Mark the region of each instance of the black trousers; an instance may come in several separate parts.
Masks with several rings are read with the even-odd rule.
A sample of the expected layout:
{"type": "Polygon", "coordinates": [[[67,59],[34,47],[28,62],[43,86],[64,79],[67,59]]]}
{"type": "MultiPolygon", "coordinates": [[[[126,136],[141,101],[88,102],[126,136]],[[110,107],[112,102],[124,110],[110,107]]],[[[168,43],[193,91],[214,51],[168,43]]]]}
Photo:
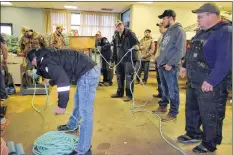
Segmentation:
{"type": "Polygon", "coordinates": [[[103,58],[102,61],[102,66],[103,78],[103,82],[109,82],[111,84],[112,83],[113,75],[113,69],[110,69],[109,67],[110,61],[108,61],[108,64],[103,58]]]}
{"type": "MultiPolygon", "coordinates": [[[[149,69],[150,61],[141,61],[141,65],[138,72],[138,76],[141,77],[142,70],[142,68],[144,72],[144,76],[143,81],[146,82],[147,82],[149,73],[149,69]]],[[[137,81],[141,81],[140,80],[137,76],[137,81]]]]}
{"type": "Polygon", "coordinates": [[[201,87],[194,87],[196,88],[191,87],[190,83],[188,82],[187,86],[186,97],[186,110],[185,108],[186,116],[186,125],[185,129],[187,133],[190,137],[203,136],[203,139],[202,144],[211,151],[212,151],[216,150],[216,146],[217,144],[221,144],[222,138],[222,132],[223,120],[225,117],[225,111],[228,92],[227,91],[227,80],[225,80],[215,87],[214,88],[213,92],[210,92],[206,93],[202,92],[201,87]],[[200,128],[201,124],[203,128],[203,132],[200,128]]]}
{"type": "Polygon", "coordinates": [[[134,77],[134,71],[133,67],[132,62],[122,62],[116,67],[117,81],[118,85],[118,89],[117,92],[121,94],[124,94],[124,83],[126,80],[126,96],[130,97],[131,98],[132,98],[132,94],[130,90],[130,83],[131,85],[131,89],[133,93],[134,89],[134,82],[131,81],[133,81],[134,77]],[[132,85],[131,83],[132,82],[132,85]]]}

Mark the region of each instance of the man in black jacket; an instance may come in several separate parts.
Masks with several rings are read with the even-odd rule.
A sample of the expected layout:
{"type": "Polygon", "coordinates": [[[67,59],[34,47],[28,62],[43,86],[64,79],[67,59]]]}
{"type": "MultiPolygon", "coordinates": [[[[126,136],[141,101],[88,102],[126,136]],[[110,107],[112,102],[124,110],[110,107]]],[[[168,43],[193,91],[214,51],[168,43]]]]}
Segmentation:
{"type": "Polygon", "coordinates": [[[124,96],[124,82],[126,78],[126,96],[124,100],[126,102],[131,100],[133,95],[132,95],[131,91],[132,89],[132,93],[134,90],[134,83],[132,83],[131,89],[131,90],[130,91],[130,85],[133,80],[134,76],[134,70],[132,62],[133,61],[134,65],[137,60],[137,53],[133,50],[132,57],[131,59],[131,52],[129,52],[123,59],[123,57],[128,51],[130,49],[134,47],[139,50],[138,44],[139,46],[139,42],[135,34],[129,29],[125,28],[122,22],[119,19],[115,25],[116,27],[116,31],[114,36],[113,45],[113,57],[112,61],[116,63],[121,62],[117,67],[116,65],[116,72],[117,76],[118,88],[117,93],[111,96],[113,98],[120,98],[124,96]]]}
{"type": "Polygon", "coordinates": [[[113,85],[112,84],[112,82],[113,74],[112,69],[108,68],[110,67],[109,64],[111,63],[110,59],[111,61],[112,54],[111,45],[107,38],[106,37],[102,37],[101,33],[99,30],[96,34],[96,38],[98,42],[97,43],[97,47],[102,55],[103,56],[102,59],[102,65],[103,77],[103,81],[104,85],[109,86],[113,85]]]}
{"type": "Polygon", "coordinates": [[[58,130],[62,131],[73,130],[77,129],[80,119],[82,119],[80,126],[80,134],[79,141],[76,148],[70,155],[82,154],[86,154],[90,149],[91,145],[91,141],[93,126],[93,105],[95,97],[96,91],[100,76],[100,70],[96,63],[92,60],[86,55],[82,52],[77,51],[69,49],[61,49],[57,50],[53,48],[42,48],[31,50],[27,55],[27,57],[34,67],[35,66],[37,69],[37,74],[47,79],[51,79],[57,86],[58,98],[58,105],[55,110],[55,114],[64,114],[66,109],[69,98],[70,85],[70,81],[77,81],[77,87],[76,92],[74,98],[74,107],[72,115],[66,125],[59,125],[58,130]]]}

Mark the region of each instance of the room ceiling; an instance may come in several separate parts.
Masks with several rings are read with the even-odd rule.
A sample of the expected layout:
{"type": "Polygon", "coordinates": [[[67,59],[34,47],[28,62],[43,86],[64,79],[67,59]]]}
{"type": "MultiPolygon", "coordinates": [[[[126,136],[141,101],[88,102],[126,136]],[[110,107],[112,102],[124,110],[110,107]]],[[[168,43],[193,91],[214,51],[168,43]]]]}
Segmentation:
{"type": "MultiPolygon", "coordinates": [[[[110,12],[119,13],[125,10],[134,4],[154,6],[163,7],[167,7],[167,8],[171,7],[182,8],[195,9],[199,6],[203,4],[205,2],[154,2],[150,4],[145,4],[137,2],[53,2],[49,1],[51,2],[11,2],[13,7],[21,7],[40,8],[47,8],[60,9],[64,9],[65,4],[66,5],[73,6],[77,6],[77,9],[74,10],[87,11],[101,11],[102,8],[105,8],[114,9],[110,12]]],[[[217,5],[221,6],[221,10],[232,11],[232,2],[216,2],[217,5]]],[[[75,9],[71,9],[69,10],[73,10],[75,9]]],[[[3,6],[5,5],[0,5],[3,6]]]]}

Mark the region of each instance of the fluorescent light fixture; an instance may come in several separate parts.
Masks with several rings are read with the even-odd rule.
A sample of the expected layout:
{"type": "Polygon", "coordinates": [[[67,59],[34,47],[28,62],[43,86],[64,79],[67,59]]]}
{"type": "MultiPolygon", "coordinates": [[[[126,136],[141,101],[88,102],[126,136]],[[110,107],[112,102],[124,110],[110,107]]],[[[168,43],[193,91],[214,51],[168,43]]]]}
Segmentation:
{"type": "Polygon", "coordinates": [[[12,3],[8,2],[1,2],[1,5],[12,5],[12,3]]]}
{"type": "Polygon", "coordinates": [[[140,2],[138,3],[150,4],[154,2],[146,1],[144,2],[140,2]]]}
{"type": "Polygon", "coordinates": [[[64,8],[71,9],[77,9],[77,6],[64,6],[64,8]]]}

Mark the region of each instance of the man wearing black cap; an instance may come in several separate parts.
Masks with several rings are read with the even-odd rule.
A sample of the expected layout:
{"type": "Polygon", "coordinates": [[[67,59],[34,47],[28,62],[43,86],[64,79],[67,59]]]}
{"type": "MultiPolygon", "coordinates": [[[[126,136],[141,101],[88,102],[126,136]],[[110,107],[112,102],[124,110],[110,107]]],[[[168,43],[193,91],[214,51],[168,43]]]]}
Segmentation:
{"type": "Polygon", "coordinates": [[[132,82],[134,78],[134,69],[132,65],[136,63],[137,57],[137,52],[133,50],[133,53],[129,52],[129,49],[139,49],[138,44],[139,46],[139,42],[135,34],[129,29],[124,27],[122,21],[118,20],[115,25],[116,27],[116,32],[114,36],[113,45],[113,56],[112,61],[116,63],[121,62],[116,68],[117,79],[118,87],[117,93],[111,96],[113,98],[120,98],[124,96],[124,82],[126,79],[126,96],[124,99],[125,102],[132,100],[133,94],[130,92],[132,91],[133,93],[134,89],[134,83],[132,82]],[[128,54],[123,58],[123,57],[128,51],[128,54]],[[133,64],[132,63],[133,60],[133,64]]]}
{"type": "Polygon", "coordinates": [[[186,127],[185,125],[186,134],[178,137],[178,141],[185,144],[189,143],[202,142],[192,150],[195,152],[200,153],[214,152],[217,149],[216,146],[221,144],[222,138],[222,132],[223,120],[225,116],[225,111],[228,92],[227,91],[228,78],[232,65],[232,25],[228,22],[220,20],[220,12],[217,6],[212,3],[206,3],[198,9],[191,11],[197,15],[198,23],[201,30],[191,41],[190,47],[185,59],[185,62],[179,76],[184,77],[187,70],[187,80],[188,78],[186,96],[186,127]],[[200,129],[201,124],[203,130],[200,129]]]}
{"type": "Polygon", "coordinates": [[[100,76],[100,69],[95,62],[82,52],[69,49],[59,49],[57,50],[53,48],[42,48],[31,50],[27,55],[27,57],[34,67],[35,66],[37,69],[37,74],[47,79],[51,79],[57,85],[58,99],[58,105],[55,110],[55,114],[64,114],[66,109],[69,98],[70,86],[70,81],[76,81],[77,85],[76,92],[74,98],[74,107],[72,115],[66,125],[62,125],[58,126],[58,131],[68,131],[77,129],[79,123],[81,119],[80,128],[80,134],[79,141],[75,150],[69,155],[85,155],[90,150],[91,146],[91,142],[93,126],[93,105],[95,97],[96,91],[100,76]]]}
{"type": "Polygon", "coordinates": [[[163,24],[165,28],[168,28],[166,32],[164,34],[161,42],[160,49],[160,53],[158,57],[157,58],[157,64],[160,78],[161,82],[162,92],[162,97],[160,101],[159,102],[159,106],[157,110],[154,112],[163,112],[163,113],[167,112],[167,105],[170,101],[170,108],[169,112],[166,116],[166,117],[161,120],[164,121],[168,121],[172,120],[176,118],[179,112],[179,104],[180,100],[179,96],[178,79],[178,65],[181,59],[185,52],[186,36],[185,32],[180,24],[175,22],[176,16],[175,12],[172,10],[165,10],[163,14],[159,16],[158,17],[163,20],[163,24]]]}
{"type": "Polygon", "coordinates": [[[144,38],[140,40],[140,46],[141,54],[142,54],[140,59],[139,57],[139,61],[141,58],[142,62],[141,60],[141,65],[139,69],[137,79],[137,83],[141,82],[140,81],[140,79],[139,79],[141,75],[142,71],[143,68],[144,73],[144,77],[142,81],[142,83],[146,84],[146,83],[148,79],[149,68],[151,56],[154,54],[155,50],[155,44],[153,38],[151,36],[151,30],[147,29],[146,29],[144,33],[145,34],[144,38]]]}

